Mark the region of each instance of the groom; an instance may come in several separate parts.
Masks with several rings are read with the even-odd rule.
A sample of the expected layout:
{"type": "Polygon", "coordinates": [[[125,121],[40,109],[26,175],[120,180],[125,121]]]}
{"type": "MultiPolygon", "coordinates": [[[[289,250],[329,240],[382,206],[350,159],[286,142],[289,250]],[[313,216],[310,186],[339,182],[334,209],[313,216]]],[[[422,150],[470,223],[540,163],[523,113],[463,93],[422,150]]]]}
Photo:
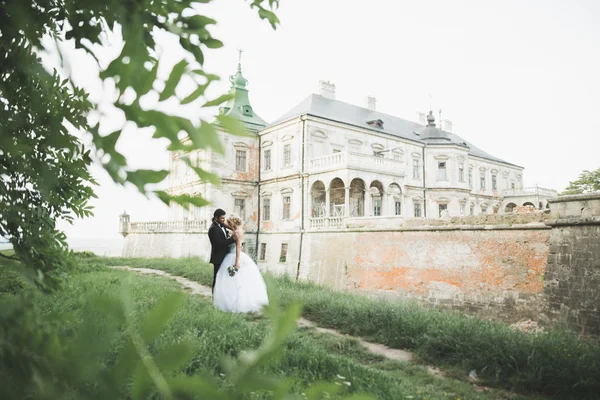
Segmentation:
{"type": "Polygon", "coordinates": [[[217,273],[225,257],[229,251],[229,246],[235,242],[235,235],[230,237],[224,225],[226,212],[221,209],[216,209],[213,216],[213,222],[208,231],[208,235],[211,243],[211,252],[210,263],[212,263],[214,268],[214,272],[212,286],[214,292],[214,289],[217,273]]]}

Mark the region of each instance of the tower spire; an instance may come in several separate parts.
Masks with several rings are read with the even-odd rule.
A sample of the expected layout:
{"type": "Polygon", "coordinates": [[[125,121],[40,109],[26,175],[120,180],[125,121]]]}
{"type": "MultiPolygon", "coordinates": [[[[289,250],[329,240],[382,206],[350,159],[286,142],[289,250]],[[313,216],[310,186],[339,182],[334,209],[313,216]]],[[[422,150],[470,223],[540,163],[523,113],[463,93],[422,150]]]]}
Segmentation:
{"type": "Polygon", "coordinates": [[[266,122],[259,117],[254,111],[250,103],[248,89],[247,90],[248,80],[242,75],[241,60],[243,50],[238,49],[238,65],[237,72],[228,78],[231,84],[230,93],[232,97],[227,103],[227,104],[219,109],[220,114],[232,116],[238,119],[245,124],[248,129],[255,132],[266,126],[266,122]]]}

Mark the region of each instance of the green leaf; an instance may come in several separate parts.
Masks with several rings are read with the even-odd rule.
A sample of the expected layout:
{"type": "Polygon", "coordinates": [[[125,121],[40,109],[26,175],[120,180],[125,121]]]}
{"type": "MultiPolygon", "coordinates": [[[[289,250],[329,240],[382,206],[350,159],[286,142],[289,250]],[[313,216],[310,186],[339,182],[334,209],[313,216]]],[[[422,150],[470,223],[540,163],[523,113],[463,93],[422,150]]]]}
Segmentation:
{"type": "Polygon", "coordinates": [[[218,75],[212,74],[207,73],[200,69],[194,69],[196,70],[192,70],[191,72],[204,77],[206,78],[208,82],[215,81],[219,81],[220,79],[220,77],[218,75]]]}
{"type": "Polygon", "coordinates": [[[203,95],[208,85],[199,85],[193,92],[181,101],[181,104],[184,105],[190,103],[195,100],[202,95],[203,95]]]}
{"type": "Polygon", "coordinates": [[[175,343],[159,351],[155,358],[155,362],[159,369],[164,372],[168,372],[173,371],[181,367],[194,356],[193,350],[194,348],[191,343],[175,343]]]}
{"type": "Polygon", "coordinates": [[[316,385],[307,390],[306,391],[306,399],[313,400],[329,398],[330,396],[338,393],[341,391],[342,387],[333,383],[327,383],[323,382],[316,385]]]}
{"type": "Polygon", "coordinates": [[[251,137],[253,136],[245,127],[242,122],[235,118],[225,115],[219,115],[216,117],[219,124],[228,132],[234,135],[239,136],[244,136],[251,137]]]}
{"type": "Polygon", "coordinates": [[[209,123],[205,121],[202,121],[200,127],[187,130],[188,134],[194,145],[198,148],[205,148],[209,147],[223,155],[224,149],[219,138],[219,135],[214,125],[209,123]]]}
{"type": "Polygon", "coordinates": [[[140,363],[136,369],[133,379],[131,390],[131,395],[134,400],[141,400],[147,398],[153,388],[153,383],[147,369],[144,365],[140,363]]]}
{"type": "Polygon", "coordinates": [[[223,47],[223,43],[219,40],[211,38],[210,39],[206,39],[201,42],[207,47],[211,49],[217,49],[223,47]]]}
{"type": "Polygon", "coordinates": [[[170,171],[164,170],[149,170],[139,169],[141,170],[129,171],[127,173],[127,181],[135,185],[142,193],[145,192],[145,185],[150,184],[154,184],[162,182],[168,175],[170,171]]]}
{"type": "Polygon", "coordinates": [[[188,400],[199,399],[223,400],[231,398],[227,394],[219,389],[216,383],[207,377],[196,376],[192,377],[177,377],[166,380],[173,394],[176,399],[190,399],[188,400]]]}
{"type": "Polygon", "coordinates": [[[188,156],[184,156],[180,158],[185,162],[185,164],[189,167],[193,169],[200,179],[204,182],[208,182],[212,183],[216,185],[220,185],[221,181],[218,175],[204,170],[198,167],[194,166],[188,156]]]}
{"type": "Polygon", "coordinates": [[[134,88],[139,97],[148,93],[152,88],[157,76],[158,67],[159,63],[156,60],[153,68],[148,72],[144,74],[144,78],[140,82],[138,86],[134,88]]]}
{"type": "Polygon", "coordinates": [[[192,29],[200,29],[206,27],[206,26],[216,24],[217,21],[211,18],[201,15],[194,15],[187,20],[188,27],[192,29]]]}
{"type": "Polygon", "coordinates": [[[186,60],[182,60],[174,66],[170,74],[168,79],[165,84],[165,87],[161,94],[160,93],[159,101],[163,101],[169,98],[175,94],[175,90],[183,75],[188,64],[186,60]]]}
{"type": "Polygon", "coordinates": [[[142,329],[142,337],[144,341],[148,343],[154,340],[163,328],[167,325],[169,321],[177,312],[184,301],[185,298],[182,292],[175,292],[162,299],[145,318],[142,329]]]}
{"type": "Polygon", "coordinates": [[[90,302],[96,309],[111,317],[116,321],[122,324],[125,322],[125,317],[123,313],[123,309],[120,302],[112,297],[102,296],[96,296],[91,299],[90,302]]]}
{"type": "Polygon", "coordinates": [[[171,196],[166,192],[161,190],[158,190],[153,192],[165,205],[169,205],[171,200],[171,196]]]}
{"type": "Polygon", "coordinates": [[[211,107],[221,105],[221,104],[234,98],[236,96],[235,95],[231,93],[227,93],[227,94],[222,95],[215,99],[207,102],[201,107],[211,107]]]}
{"type": "Polygon", "coordinates": [[[116,144],[123,130],[117,130],[105,136],[98,136],[96,139],[96,147],[101,149],[105,151],[105,153],[112,153],[115,149],[116,144]]]}

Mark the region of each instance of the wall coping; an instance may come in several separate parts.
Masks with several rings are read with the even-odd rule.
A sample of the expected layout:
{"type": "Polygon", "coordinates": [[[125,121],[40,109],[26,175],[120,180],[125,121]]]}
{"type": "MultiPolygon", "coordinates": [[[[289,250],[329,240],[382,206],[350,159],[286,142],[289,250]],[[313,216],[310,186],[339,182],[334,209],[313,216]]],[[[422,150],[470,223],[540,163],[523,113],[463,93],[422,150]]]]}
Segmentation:
{"type": "Polygon", "coordinates": [[[596,200],[600,200],[600,191],[595,192],[582,194],[565,195],[557,197],[549,198],[547,203],[559,203],[564,202],[581,201],[596,200]]]}
{"type": "Polygon", "coordinates": [[[310,234],[317,233],[336,233],[359,232],[402,232],[425,231],[429,232],[434,231],[483,231],[506,230],[548,230],[552,228],[544,223],[531,223],[527,224],[518,224],[510,225],[506,224],[486,225],[427,225],[412,227],[380,228],[368,227],[361,228],[321,229],[310,230],[305,232],[310,234]]]}
{"type": "Polygon", "coordinates": [[[571,226],[600,225],[600,216],[594,216],[596,217],[578,218],[565,218],[547,221],[544,223],[550,227],[571,226]]]}

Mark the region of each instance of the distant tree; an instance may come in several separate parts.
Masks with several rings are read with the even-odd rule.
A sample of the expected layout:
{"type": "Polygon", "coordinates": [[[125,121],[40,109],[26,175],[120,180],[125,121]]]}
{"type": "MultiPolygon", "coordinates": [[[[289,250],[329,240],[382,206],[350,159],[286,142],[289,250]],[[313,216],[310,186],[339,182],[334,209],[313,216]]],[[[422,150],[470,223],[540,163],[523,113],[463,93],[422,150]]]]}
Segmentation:
{"type": "Polygon", "coordinates": [[[596,191],[600,191],[600,168],[593,171],[586,170],[582,172],[577,180],[571,181],[568,187],[561,194],[565,195],[570,194],[576,194],[587,193],[596,191]]]}
{"type": "MultiPolygon", "coordinates": [[[[94,196],[94,182],[88,170],[95,157],[118,184],[132,183],[142,193],[156,196],[166,203],[206,205],[205,199],[170,195],[164,191],[147,189],[146,185],[162,182],[169,173],[165,170],[136,170],[128,167],[125,157],[115,149],[123,128],[107,134],[103,119],[92,121],[87,115],[98,107],[83,89],[75,87],[70,78],[62,79],[56,71],[47,72],[38,54],[45,44],[54,42],[61,58],[66,57],[58,43],[68,41],[89,54],[100,64],[94,48],[102,43],[106,32],[121,32],[124,44],[121,53],[105,68],[100,68],[99,77],[109,86],[114,83],[117,92],[113,104],[131,125],[154,130],[154,138],[167,138],[170,150],[186,151],[209,147],[221,150],[214,125],[206,121],[195,124],[185,118],[142,107],[139,99],[152,95],[162,102],[174,99],[182,105],[203,97],[208,86],[220,78],[203,70],[206,50],[222,47],[222,42],[212,36],[209,29],[216,21],[200,13],[201,7],[211,0],[0,0],[0,235],[11,242],[16,256],[27,268],[27,276],[40,287],[48,290],[57,287],[59,272],[69,267],[69,252],[65,235],[56,229],[56,220],[68,220],[93,215],[88,200],[94,196]],[[154,37],[160,31],[175,35],[188,56],[175,64],[166,80],[157,77],[159,52],[154,37]],[[75,130],[92,133],[93,141],[91,148],[86,148],[74,134],[75,130]],[[180,99],[174,92],[185,75],[187,95],[180,99]],[[183,145],[179,137],[183,131],[192,141],[183,145]]],[[[249,0],[250,5],[275,28],[279,21],[273,12],[280,0],[249,0]]],[[[239,121],[227,116],[217,116],[218,124],[231,133],[243,134],[244,130],[239,121]]],[[[193,166],[184,158],[202,180],[217,182],[216,176],[193,166]]],[[[203,107],[217,106],[229,98],[225,95],[214,99],[205,99],[203,107]]]]}

